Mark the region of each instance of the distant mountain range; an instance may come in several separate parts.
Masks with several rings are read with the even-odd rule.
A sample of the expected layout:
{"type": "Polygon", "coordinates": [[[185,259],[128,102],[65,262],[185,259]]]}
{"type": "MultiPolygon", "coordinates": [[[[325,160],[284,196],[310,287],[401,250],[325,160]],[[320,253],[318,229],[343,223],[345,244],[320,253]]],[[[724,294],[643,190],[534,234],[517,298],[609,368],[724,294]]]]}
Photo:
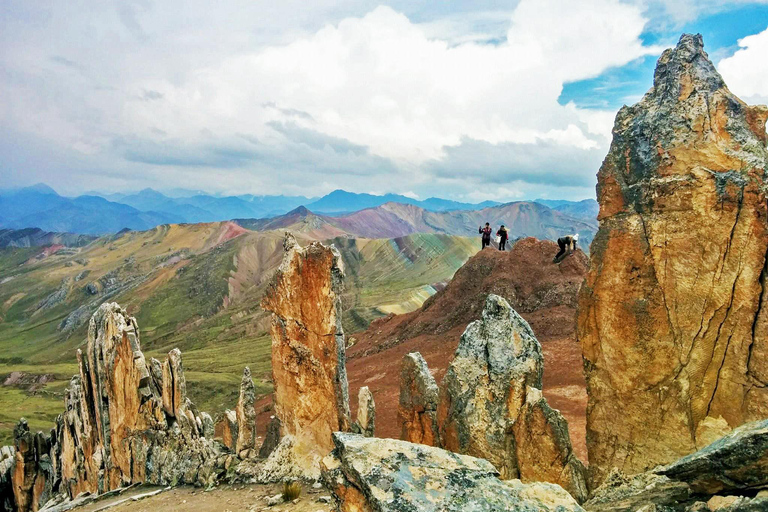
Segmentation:
{"type": "MultiPolygon", "coordinates": [[[[149,188],[133,194],[90,194],[72,198],[61,196],[47,185],[39,184],[34,186],[11,190],[0,190],[0,228],[17,229],[35,227],[45,231],[97,235],[117,232],[123,229],[144,230],[163,224],[211,222],[234,219],[248,219],[253,226],[284,225],[290,219],[276,219],[282,215],[307,216],[298,207],[304,208],[307,213],[331,216],[337,220],[324,223],[346,233],[348,227],[357,226],[357,235],[400,236],[416,232],[456,232],[440,226],[439,216],[428,215],[452,212],[480,212],[500,205],[496,202],[490,201],[474,204],[436,198],[421,200],[395,194],[382,195],[360,194],[337,190],[319,199],[300,196],[264,196],[246,195],[222,197],[191,192],[172,197],[149,188]],[[394,219],[393,206],[389,206],[373,215],[368,210],[396,204],[401,206],[399,213],[404,218],[394,219]],[[421,217],[408,227],[412,216],[421,217]],[[437,227],[429,226],[432,221],[437,227]]],[[[597,204],[593,199],[577,202],[540,199],[536,202],[575,219],[591,222],[597,217],[597,204]]],[[[466,228],[461,234],[470,234],[466,228]]],[[[468,218],[465,213],[457,217],[468,218]]],[[[337,231],[331,228],[329,234],[337,231]]]]}
{"type": "Polygon", "coordinates": [[[332,216],[315,213],[304,207],[300,207],[284,215],[266,219],[236,219],[235,222],[248,229],[259,231],[284,230],[300,233],[312,238],[321,239],[343,236],[350,236],[375,239],[401,237],[416,233],[429,233],[477,237],[479,227],[489,222],[495,231],[504,223],[511,238],[531,236],[542,239],[554,239],[564,234],[576,232],[580,234],[583,248],[587,249],[597,228],[596,220],[583,220],[566,214],[539,203],[522,201],[473,210],[456,210],[435,212],[413,205],[392,202],[340,216],[332,216]]]}

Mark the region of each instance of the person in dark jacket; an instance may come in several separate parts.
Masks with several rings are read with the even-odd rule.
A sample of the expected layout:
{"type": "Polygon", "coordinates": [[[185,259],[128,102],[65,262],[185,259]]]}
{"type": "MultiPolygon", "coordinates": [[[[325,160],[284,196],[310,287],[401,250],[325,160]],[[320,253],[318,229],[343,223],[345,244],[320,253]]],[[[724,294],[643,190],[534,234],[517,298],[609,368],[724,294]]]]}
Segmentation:
{"type": "Polygon", "coordinates": [[[564,237],[558,238],[557,242],[560,250],[555,257],[555,261],[557,261],[568,251],[569,254],[576,250],[579,236],[577,233],[572,235],[568,235],[564,237]]]}
{"type": "Polygon", "coordinates": [[[484,228],[482,227],[479,228],[479,232],[482,236],[482,243],[481,250],[490,245],[491,241],[492,229],[488,223],[486,223],[484,228]]]}
{"type": "Polygon", "coordinates": [[[496,235],[499,240],[499,251],[505,251],[505,247],[508,237],[508,232],[504,225],[501,225],[500,229],[497,231],[496,235]]]}

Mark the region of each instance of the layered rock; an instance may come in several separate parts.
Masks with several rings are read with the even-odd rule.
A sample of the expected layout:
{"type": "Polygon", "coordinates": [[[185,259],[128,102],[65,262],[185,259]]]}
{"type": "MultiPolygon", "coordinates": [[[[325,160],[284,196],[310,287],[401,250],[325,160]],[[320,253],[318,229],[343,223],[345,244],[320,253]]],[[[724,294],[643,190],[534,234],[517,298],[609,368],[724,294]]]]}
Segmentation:
{"type": "Polygon", "coordinates": [[[203,434],[213,435],[213,425],[209,415],[199,413],[186,396],[181,355],[177,349],[170,352],[161,372],[148,369],[141,349],[136,321],[115,303],[104,303],[91,318],[85,352],[78,351],[79,375],[73,377],[65,394],[65,409],[50,436],[30,433],[24,421],[17,426],[15,457],[12,473],[16,509],[20,511],[36,510],[57,493],[71,499],[83,492],[98,494],[123,486],[144,482],[162,485],[184,483],[200,485],[213,483],[222,470],[223,459],[219,446],[203,434]],[[156,381],[159,374],[163,375],[162,382],[156,381]]]}
{"type": "Polygon", "coordinates": [[[470,324],[462,336],[454,357],[442,382],[438,412],[441,445],[449,450],[487,459],[498,469],[503,478],[515,478],[519,476],[514,438],[511,434],[511,429],[525,401],[528,387],[541,388],[543,359],[540,346],[528,324],[499,296],[489,294],[481,319],[470,324]]]}
{"type": "Polygon", "coordinates": [[[401,366],[399,404],[398,415],[401,426],[401,439],[411,442],[433,446],[440,446],[437,419],[437,411],[439,390],[434,378],[431,374],[424,359],[420,353],[414,352],[403,357],[401,366]]]}
{"type": "Polygon", "coordinates": [[[291,435],[297,461],[304,467],[318,466],[320,459],[332,449],[331,432],[350,430],[348,388],[345,364],[345,343],[341,320],[341,296],[343,273],[341,259],[336,249],[315,242],[302,249],[291,234],[287,234],[284,243],[285,253],[281,264],[263,300],[263,308],[272,312],[272,365],[275,414],[280,419],[283,435],[291,435]]]}
{"type": "Polygon", "coordinates": [[[615,470],[609,474],[604,483],[584,506],[588,510],[598,512],[632,512],[638,510],[683,511],[707,511],[711,510],[750,511],[767,510],[768,496],[754,496],[761,489],[768,489],[768,419],[744,425],[706,447],[665,466],[660,466],[651,471],[628,477],[623,476],[615,470]]]}
{"type": "Polygon", "coordinates": [[[244,450],[249,450],[255,448],[256,434],[255,389],[249,368],[245,367],[241,383],[239,399],[236,412],[238,430],[236,448],[237,454],[244,450]]]}
{"type": "Polygon", "coordinates": [[[372,394],[370,390],[366,385],[360,388],[358,395],[358,408],[356,420],[352,426],[353,433],[361,434],[366,437],[374,437],[375,429],[375,402],[372,394]]]}
{"type": "Polygon", "coordinates": [[[591,474],[598,484],[613,466],[626,473],[636,473],[695,451],[713,438],[745,422],[768,416],[768,294],[764,293],[768,244],[768,206],[765,193],[765,170],[768,163],[765,126],[768,108],[748,106],[730,92],[704,51],[701,36],[685,35],[659,58],[652,88],[637,105],[622,108],[616,117],[611,148],[598,174],[599,230],[591,246],[590,272],[580,294],[578,333],[582,346],[589,394],[587,439],[591,474]]]}
{"type": "Polygon", "coordinates": [[[557,485],[537,483],[527,485],[515,480],[506,482],[499,479],[497,471],[488,461],[464,455],[460,455],[434,447],[389,439],[366,438],[355,434],[333,433],[334,451],[323,459],[323,479],[338,500],[342,512],[365,512],[369,511],[388,512],[431,510],[448,512],[518,510],[569,512],[583,510],[570,495],[557,485]]]}

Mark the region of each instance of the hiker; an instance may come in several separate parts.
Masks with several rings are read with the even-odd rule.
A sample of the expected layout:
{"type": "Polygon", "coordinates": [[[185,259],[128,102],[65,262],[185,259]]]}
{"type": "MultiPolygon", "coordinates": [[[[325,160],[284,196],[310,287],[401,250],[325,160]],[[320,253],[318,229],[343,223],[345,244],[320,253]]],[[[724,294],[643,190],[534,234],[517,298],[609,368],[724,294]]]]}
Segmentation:
{"type": "Polygon", "coordinates": [[[579,235],[577,234],[567,235],[564,237],[558,238],[557,242],[560,250],[555,257],[555,261],[559,260],[559,258],[565,254],[567,249],[569,254],[575,251],[577,246],[579,235]]]}
{"type": "Polygon", "coordinates": [[[505,247],[508,237],[508,231],[502,223],[500,228],[496,233],[498,245],[500,251],[505,251],[505,247]]]}
{"type": "Polygon", "coordinates": [[[481,250],[485,248],[486,246],[490,246],[491,241],[492,229],[489,223],[486,223],[484,228],[482,227],[479,228],[479,232],[482,236],[482,243],[481,250]]]}

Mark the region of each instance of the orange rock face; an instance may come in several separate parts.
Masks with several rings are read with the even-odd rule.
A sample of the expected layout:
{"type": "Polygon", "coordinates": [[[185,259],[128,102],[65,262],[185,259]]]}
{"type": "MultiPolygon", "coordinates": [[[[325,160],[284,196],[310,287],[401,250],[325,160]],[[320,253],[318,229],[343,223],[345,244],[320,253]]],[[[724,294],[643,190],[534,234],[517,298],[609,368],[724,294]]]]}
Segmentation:
{"type": "Polygon", "coordinates": [[[403,357],[401,369],[400,384],[400,394],[398,415],[401,426],[401,439],[415,443],[433,446],[440,446],[437,419],[437,410],[439,395],[439,390],[435,380],[430,373],[426,362],[420,353],[412,352],[403,357]]]}
{"type": "Polygon", "coordinates": [[[598,174],[598,200],[600,204],[600,229],[592,244],[589,274],[580,294],[578,332],[583,352],[588,389],[587,441],[592,482],[598,485],[613,466],[630,475],[689,454],[732,427],[768,415],[768,321],[765,290],[768,214],[765,191],[767,108],[747,106],[729,91],[704,51],[701,36],[683,35],[676,48],[665,51],[659,59],[651,91],[635,106],[622,108],[616,118],[612,146],[598,174]]]}
{"type": "Polygon", "coordinates": [[[340,257],[336,250],[315,242],[302,249],[291,235],[286,235],[284,259],[263,301],[263,307],[273,313],[271,329],[272,341],[272,367],[275,390],[274,395],[275,413],[281,422],[283,433],[294,437],[294,450],[299,459],[315,465],[333,448],[331,432],[350,430],[350,421],[344,335],[341,325],[341,309],[340,298],[343,275],[340,257]]]}

